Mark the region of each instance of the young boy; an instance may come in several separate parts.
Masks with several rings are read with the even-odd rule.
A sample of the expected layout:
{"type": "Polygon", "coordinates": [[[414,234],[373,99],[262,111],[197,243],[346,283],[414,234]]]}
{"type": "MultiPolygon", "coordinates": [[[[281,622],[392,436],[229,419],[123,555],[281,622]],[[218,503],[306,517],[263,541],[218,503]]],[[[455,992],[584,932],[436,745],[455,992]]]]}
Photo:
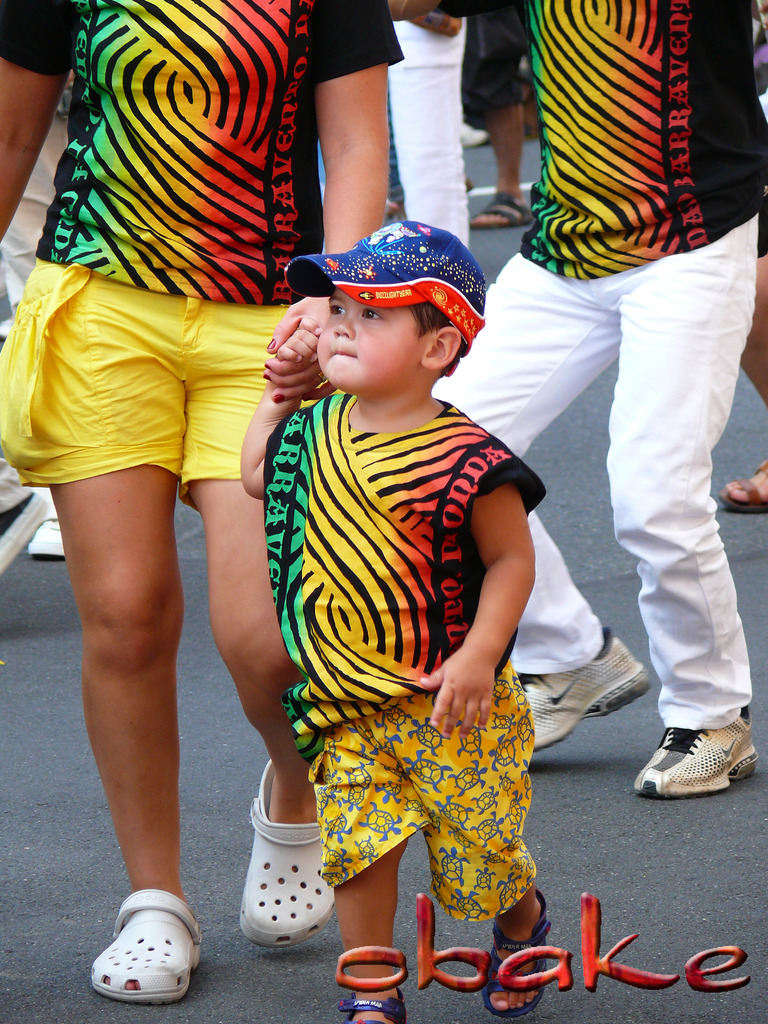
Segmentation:
{"type": "MultiPolygon", "coordinates": [[[[392,946],[399,862],[410,834],[422,831],[428,845],[434,895],[449,914],[471,920],[495,919],[491,979],[483,992],[486,1006],[498,1016],[518,1016],[531,1010],[543,994],[506,992],[495,977],[502,957],[542,942],[549,928],[543,897],[533,886],[535,867],[520,835],[531,796],[527,769],[534,741],[527,699],[508,660],[514,633],[532,586],[535,566],[526,515],[545,495],[540,479],[496,439],[430,393],[436,381],[454,367],[483,325],[485,286],[482,271],[467,249],[451,234],[410,221],[385,227],[343,254],[299,257],[287,267],[288,284],[301,295],[330,296],[330,318],[320,334],[309,330],[267,363],[268,387],[248,429],[241,457],[245,490],[264,501],[269,567],[282,635],[303,679],[283,697],[300,752],[312,765],[323,843],[323,877],[332,886],[344,947],[392,946]],[[300,409],[301,397],[317,379],[316,357],[324,377],[341,392],[300,409]]],[[[350,1021],[406,1021],[400,990],[389,990],[341,1001],[350,1021]]],[[[355,967],[357,977],[380,977],[382,967],[355,967]]]]}

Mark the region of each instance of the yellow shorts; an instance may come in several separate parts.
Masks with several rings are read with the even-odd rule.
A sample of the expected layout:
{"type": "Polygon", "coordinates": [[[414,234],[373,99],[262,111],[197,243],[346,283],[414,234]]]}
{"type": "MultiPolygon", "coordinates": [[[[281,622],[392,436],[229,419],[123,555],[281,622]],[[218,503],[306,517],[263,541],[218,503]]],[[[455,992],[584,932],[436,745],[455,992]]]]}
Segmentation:
{"type": "Polygon", "coordinates": [[[310,775],[315,784],[323,849],[323,877],[331,886],[343,883],[420,829],[428,846],[433,893],[448,914],[467,920],[484,921],[515,905],[536,877],[534,863],[522,840],[523,825],[530,802],[529,760],[533,749],[533,723],[525,693],[510,666],[497,681],[489,724],[461,740],[457,729],[447,741],[428,723],[436,695],[424,694],[405,699],[367,718],[341,724],[326,733],[324,750],[312,764],[310,775]]]}
{"type": "Polygon", "coordinates": [[[10,336],[0,356],[0,436],[6,459],[17,468],[24,483],[45,484],[69,482],[144,464],[163,466],[180,478],[182,499],[190,481],[208,479],[239,479],[242,438],[262,392],[266,348],[286,308],[218,302],[154,292],[122,284],[82,266],[39,262],[29,279],[10,336]]]}

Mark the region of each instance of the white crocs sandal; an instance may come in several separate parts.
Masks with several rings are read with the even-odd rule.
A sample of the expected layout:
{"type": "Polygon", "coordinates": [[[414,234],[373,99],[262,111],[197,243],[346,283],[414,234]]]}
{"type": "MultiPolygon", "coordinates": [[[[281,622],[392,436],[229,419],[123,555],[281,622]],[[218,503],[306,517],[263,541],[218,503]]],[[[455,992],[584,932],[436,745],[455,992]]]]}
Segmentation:
{"type": "Polygon", "coordinates": [[[270,760],[264,771],[258,795],[251,806],[251,818],[255,832],[251,857],[243,894],[240,917],[241,930],[255,944],[268,947],[296,945],[321,930],[331,917],[333,910],[333,892],[321,878],[321,852],[319,827],[316,823],[296,824],[271,823],[268,816],[274,769],[270,760]]]}
{"type": "Polygon", "coordinates": [[[96,992],[111,999],[128,1002],[164,1004],[180,1000],[188,990],[191,972],[199,963],[201,934],[196,918],[187,904],[169,892],[152,888],[133,892],[122,904],[115,924],[114,937],[116,941],[95,960],[92,969],[92,986],[96,992]],[[128,982],[138,982],[138,988],[127,989],[128,982]]]}

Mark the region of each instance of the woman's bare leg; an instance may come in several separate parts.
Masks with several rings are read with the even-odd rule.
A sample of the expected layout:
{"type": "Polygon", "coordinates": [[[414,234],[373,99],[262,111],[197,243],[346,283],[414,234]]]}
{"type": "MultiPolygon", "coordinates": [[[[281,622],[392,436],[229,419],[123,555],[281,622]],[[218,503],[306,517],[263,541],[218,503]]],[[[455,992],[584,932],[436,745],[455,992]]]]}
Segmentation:
{"type": "Polygon", "coordinates": [[[239,481],[208,481],[191,483],[190,493],[203,518],[205,527],[212,629],[217,646],[235,682],[245,714],[261,734],[275,769],[270,809],[271,821],[286,823],[314,821],[316,817],[314,790],[309,781],[307,765],[296,751],[289,722],[281,703],[281,695],[288,686],[298,681],[299,674],[287,655],[281,638],[269,582],[265,547],[262,503],[248,496],[239,481]]]}
{"type": "Polygon", "coordinates": [[[178,729],[176,711],[176,659],[183,617],[183,599],[175,543],[173,519],[177,481],[172,474],[156,466],[142,466],[52,488],[67,555],[67,564],[83,628],[83,694],[86,725],[132,889],[161,888],[183,898],[179,865],[178,729]]]}

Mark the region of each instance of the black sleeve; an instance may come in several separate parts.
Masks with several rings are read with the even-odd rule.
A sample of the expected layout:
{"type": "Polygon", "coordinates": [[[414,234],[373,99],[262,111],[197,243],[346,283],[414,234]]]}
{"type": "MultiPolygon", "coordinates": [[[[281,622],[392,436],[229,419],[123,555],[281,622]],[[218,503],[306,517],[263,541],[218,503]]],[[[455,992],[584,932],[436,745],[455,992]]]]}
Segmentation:
{"type": "Polygon", "coordinates": [[[71,68],[71,28],[73,20],[73,12],[69,0],[3,0],[0,4],[0,58],[39,74],[60,75],[71,68]]]}
{"type": "Polygon", "coordinates": [[[315,37],[313,43],[313,80],[319,82],[334,79],[380,64],[393,64],[403,59],[394,29],[387,0],[315,0],[312,18],[315,37]]]}
{"type": "Polygon", "coordinates": [[[438,7],[447,14],[457,17],[462,17],[491,12],[509,7],[517,8],[522,17],[523,0],[442,0],[438,7]]]}
{"type": "MultiPolygon", "coordinates": [[[[544,498],[546,491],[543,483],[536,473],[515,455],[509,452],[509,457],[496,465],[485,474],[479,483],[478,490],[479,495],[488,494],[499,486],[505,483],[511,483],[517,487],[522,498],[526,513],[530,513],[544,498]]],[[[510,451],[494,438],[493,450],[510,451]]],[[[488,451],[486,446],[484,453],[488,451]]]]}

